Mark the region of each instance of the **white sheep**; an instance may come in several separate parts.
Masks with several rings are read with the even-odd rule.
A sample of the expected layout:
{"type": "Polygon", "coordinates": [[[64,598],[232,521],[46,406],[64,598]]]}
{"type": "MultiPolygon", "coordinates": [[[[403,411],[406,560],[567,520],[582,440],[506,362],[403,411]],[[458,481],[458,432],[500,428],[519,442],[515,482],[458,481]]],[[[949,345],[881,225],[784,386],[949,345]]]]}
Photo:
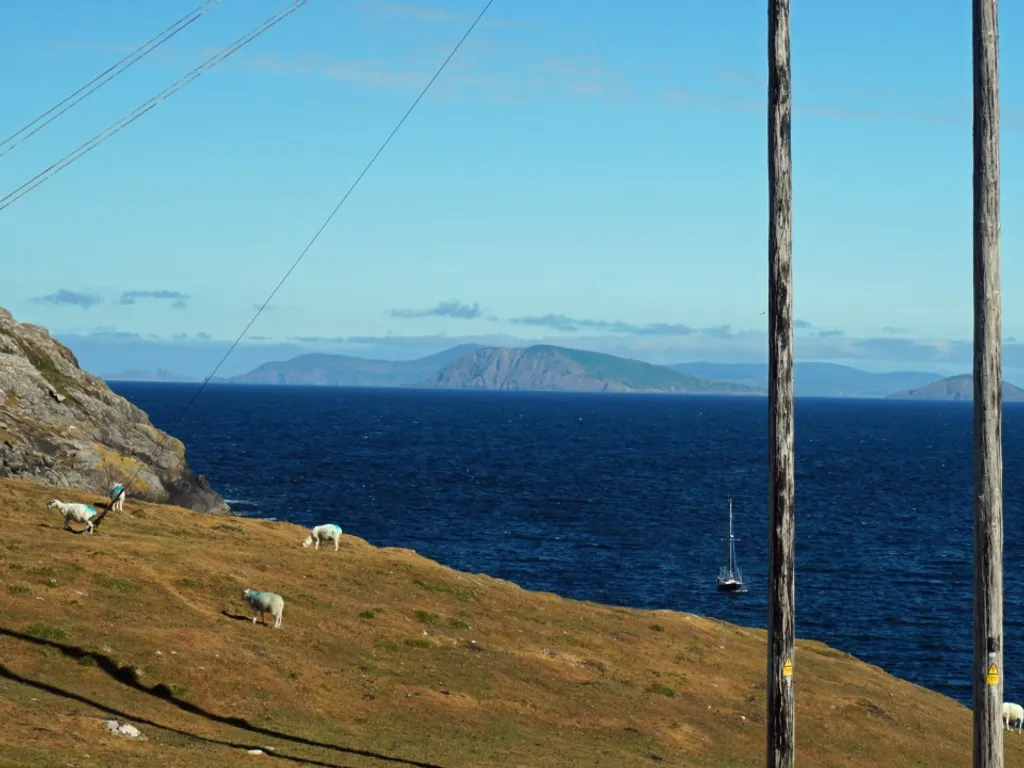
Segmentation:
{"type": "Polygon", "coordinates": [[[113,486],[110,490],[111,503],[109,507],[110,511],[123,511],[123,507],[126,494],[126,489],[122,484],[118,483],[113,486]]]}
{"type": "Polygon", "coordinates": [[[1019,704],[1005,701],[1002,705],[1002,717],[1005,730],[1012,730],[1011,724],[1016,723],[1018,733],[1021,732],[1021,728],[1024,723],[1024,707],[1019,704]]]}
{"type": "Polygon", "coordinates": [[[274,628],[280,628],[281,624],[284,605],[283,597],[275,593],[254,591],[250,589],[245,589],[242,594],[243,598],[254,610],[252,621],[255,625],[258,614],[263,623],[266,624],[265,613],[270,613],[275,619],[274,628]]]}
{"type": "Polygon", "coordinates": [[[70,526],[70,521],[85,523],[85,533],[92,534],[95,527],[91,519],[96,516],[97,512],[93,506],[80,503],[67,503],[54,499],[47,504],[47,508],[54,508],[58,509],[64,518],[64,530],[72,530],[70,526]]]}
{"type": "Polygon", "coordinates": [[[305,548],[309,546],[315,542],[315,549],[318,550],[321,541],[333,541],[337,552],[339,548],[339,541],[342,534],[342,528],[335,524],[325,524],[314,527],[306,538],[302,541],[301,546],[305,548]]]}

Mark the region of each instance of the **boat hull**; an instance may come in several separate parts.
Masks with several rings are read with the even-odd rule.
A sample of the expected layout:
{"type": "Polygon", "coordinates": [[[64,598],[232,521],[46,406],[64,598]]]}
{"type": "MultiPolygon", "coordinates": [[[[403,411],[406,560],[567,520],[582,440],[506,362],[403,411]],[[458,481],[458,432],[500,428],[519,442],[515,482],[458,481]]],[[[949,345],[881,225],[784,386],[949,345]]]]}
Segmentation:
{"type": "Polygon", "coordinates": [[[732,579],[725,579],[727,580],[717,579],[717,587],[719,591],[730,592],[737,592],[741,590],[743,586],[742,582],[732,579]]]}

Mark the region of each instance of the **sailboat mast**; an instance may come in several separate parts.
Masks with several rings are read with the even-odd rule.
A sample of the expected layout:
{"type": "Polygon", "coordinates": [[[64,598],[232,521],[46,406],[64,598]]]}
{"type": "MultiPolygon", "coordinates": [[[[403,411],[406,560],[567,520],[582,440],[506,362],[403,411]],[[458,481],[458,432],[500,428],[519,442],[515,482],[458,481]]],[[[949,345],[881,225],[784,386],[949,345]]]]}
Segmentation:
{"type": "Polygon", "coordinates": [[[733,523],[733,509],[731,496],[728,501],[729,505],[729,543],[728,566],[728,572],[730,579],[733,575],[733,556],[734,546],[733,523]]]}

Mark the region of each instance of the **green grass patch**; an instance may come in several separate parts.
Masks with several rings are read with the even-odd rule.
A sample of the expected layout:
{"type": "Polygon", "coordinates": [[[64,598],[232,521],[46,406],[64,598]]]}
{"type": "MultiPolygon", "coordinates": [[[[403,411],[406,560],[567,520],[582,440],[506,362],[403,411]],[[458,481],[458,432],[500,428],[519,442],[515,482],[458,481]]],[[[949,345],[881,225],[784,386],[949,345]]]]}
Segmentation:
{"type": "Polygon", "coordinates": [[[430,626],[434,626],[439,623],[440,617],[435,613],[422,610],[416,610],[414,613],[418,622],[430,626]]]}
{"type": "Polygon", "coordinates": [[[428,640],[421,638],[413,638],[405,641],[405,645],[415,648],[424,649],[430,648],[431,644],[428,640]]]}
{"type": "Polygon", "coordinates": [[[476,596],[475,592],[471,589],[441,582],[428,581],[419,578],[413,579],[413,583],[426,591],[438,594],[445,594],[450,595],[462,601],[467,602],[475,600],[476,596]]]}
{"type": "Polygon", "coordinates": [[[658,683],[652,683],[647,690],[651,693],[668,697],[673,698],[677,696],[676,691],[671,687],[658,683]]]}
{"type": "Polygon", "coordinates": [[[55,642],[64,642],[68,640],[69,636],[67,632],[59,628],[41,624],[37,624],[29,627],[26,632],[29,636],[44,640],[55,642]]]}
{"type": "Polygon", "coordinates": [[[393,641],[381,638],[374,641],[374,646],[376,649],[391,652],[397,652],[399,648],[398,644],[393,641]]]}
{"type": "Polygon", "coordinates": [[[26,357],[33,366],[52,387],[59,393],[67,397],[71,397],[70,389],[73,383],[72,379],[62,374],[51,358],[31,344],[22,340],[16,340],[26,357]]]}
{"type": "Polygon", "coordinates": [[[26,586],[18,584],[12,584],[7,587],[8,593],[15,595],[26,595],[30,593],[30,589],[26,586]]]}
{"type": "Polygon", "coordinates": [[[367,620],[374,619],[378,613],[374,610],[366,610],[357,615],[361,618],[367,620]]]}
{"type": "Polygon", "coordinates": [[[451,628],[458,629],[470,629],[470,625],[467,621],[460,619],[454,618],[450,618],[447,623],[451,628]]]}
{"type": "Polygon", "coordinates": [[[115,590],[123,593],[139,591],[140,587],[136,584],[127,580],[114,578],[101,574],[95,574],[93,577],[93,582],[101,587],[115,590]]]}
{"type": "Polygon", "coordinates": [[[661,632],[665,631],[665,626],[658,624],[652,624],[649,628],[653,631],[657,632],[661,632]]]}

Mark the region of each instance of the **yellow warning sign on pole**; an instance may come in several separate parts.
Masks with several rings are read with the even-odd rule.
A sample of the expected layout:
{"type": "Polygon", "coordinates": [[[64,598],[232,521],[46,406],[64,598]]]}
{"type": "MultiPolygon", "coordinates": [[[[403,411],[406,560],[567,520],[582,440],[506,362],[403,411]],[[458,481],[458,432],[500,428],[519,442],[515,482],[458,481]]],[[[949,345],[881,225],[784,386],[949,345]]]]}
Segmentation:
{"type": "Polygon", "coordinates": [[[998,685],[999,681],[999,677],[998,670],[995,664],[990,664],[986,677],[986,683],[991,686],[998,685]]]}
{"type": "Polygon", "coordinates": [[[793,673],[793,666],[792,662],[790,658],[786,658],[783,667],[783,677],[792,677],[793,673]]]}

